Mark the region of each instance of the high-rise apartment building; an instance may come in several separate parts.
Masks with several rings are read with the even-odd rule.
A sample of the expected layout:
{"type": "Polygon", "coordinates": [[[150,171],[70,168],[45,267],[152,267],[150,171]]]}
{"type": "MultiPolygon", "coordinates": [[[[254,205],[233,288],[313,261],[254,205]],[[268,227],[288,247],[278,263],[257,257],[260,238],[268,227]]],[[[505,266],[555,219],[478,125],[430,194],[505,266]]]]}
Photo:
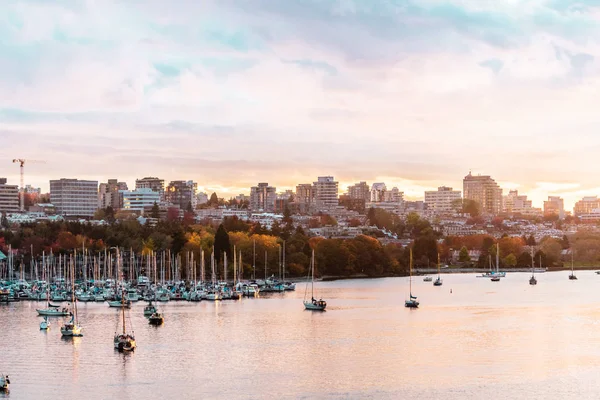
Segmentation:
{"type": "Polygon", "coordinates": [[[250,211],[259,211],[272,213],[275,212],[275,205],[277,197],[276,191],[276,187],[269,186],[269,183],[260,183],[256,186],[251,187],[250,198],[250,211]]]}
{"type": "Polygon", "coordinates": [[[136,179],[136,183],[135,190],[144,189],[150,189],[158,193],[159,193],[161,201],[164,200],[164,196],[165,190],[164,180],[156,177],[147,177],[140,179],[136,179]]]}
{"type": "Polygon", "coordinates": [[[7,185],[7,178],[0,178],[0,212],[4,213],[9,212],[18,212],[20,209],[19,188],[18,185],[7,185]]]}
{"type": "Polygon", "coordinates": [[[315,196],[314,186],[311,184],[300,184],[296,186],[296,190],[295,201],[297,205],[298,211],[301,213],[308,213],[312,210],[314,206],[315,196]]]}
{"type": "Polygon", "coordinates": [[[589,214],[593,212],[593,210],[600,209],[600,199],[596,196],[586,196],[581,200],[575,203],[574,210],[574,215],[578,217],[585,214],[589,214]]]}
{"type": "Polygon", "coordinates": [[[313,183],[314,188],[315,204],[318,210],[327,210],[338,206],[338,182],[334,180],[334,177],[330,176],[325,176],[323,177],[318,177],[318,181],[313,183]]]}
{"type": "Polygon", "coordinates": [[[122,208],[125,210],[138,212],[142,213],[146,209],[152,208],[156,202],[156,204],[160,203],[160,197],[159,193],[149,188],[144,188],[142,189],[138,189],[134,191],[130,191],[126,190],[121,192],[122,200],[122,208]]]}
{"type": "Polygon", "coordinates": [[[461,200],[461,191],[457,191],[450,187],[442,186],[436,191],[425,191],[424,202],[427,206],[427,209],[435,213],[440,214],[452,213],[456,208],[456,202],[461,200]]]}
{"type": "Polygon", "coordinates": [[[475,176],[470,173],[463,179],[463,190],[464,198],[470,200],[477,202],[482,213],[496,215],[502,213],[502,190],[496,182],[489,176],[485,176],[479,175],[475,176]]]}
{"type": "Polygon", "coordinates": [[[544,202],[544,216],[557,215],[562,220],[565,216],[564,205],[564,201],[561,197],[557,196],[548,196],[548,200],[544,202]]]}
{"type": "Polygon", "coordinates": [[[171,181],[167,187],[164,195],[167,202],[180,207],[180,209],[185,210],[190,206],[194,209],[197,204],[197,199],[196,195],[197,187],[197,183],[190,181],[177,180],[179,181],[171,181]]]}
{"type": "Polygon", "coordinates": [[[371,196],[371,192],[369,186],[366,182],[360,182],[348,187],[348,195],[350,199],[364,200],[365,202],[370,201],[371,196]]]}
{"type": "Polygon", "coordinates": [[[121,197],[119,192],[128,190],[128,185],[124,182],[118,182],[118,179],[109,179],[107,183],[102,183],[99,185],[98,196],[98,207],[103,209],[109,207],[109,206],[113,208],[113,210],[119,210],[122,206],[121,197]]]}
{"type": "Polygon", "coordinates": [[[73,179],[63,179],[50,181],[50,201],[55,207],[57,214],[67,216],[92,217],[98,208],[98,181],[93,181],[73,179]]]}
{"type": "Polygon", "coordinates": [[[379,183],[373,183],[370,193],[370,202],[383,202],[385,197],[385,194],[387,190],[385,183],[381,182],[377,182],[379,183]]]}

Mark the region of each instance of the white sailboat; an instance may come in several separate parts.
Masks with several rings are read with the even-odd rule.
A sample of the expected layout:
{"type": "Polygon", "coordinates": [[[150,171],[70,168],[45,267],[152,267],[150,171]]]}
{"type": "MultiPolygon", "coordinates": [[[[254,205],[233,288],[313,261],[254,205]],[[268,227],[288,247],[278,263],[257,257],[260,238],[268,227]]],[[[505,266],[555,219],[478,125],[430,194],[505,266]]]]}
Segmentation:
{"type": "MultiPolygon", "coordinates": [[[[136,343],[133,330],[131,334],[127,333],[126,329],[125,310],[125,297],[124,284],[123,286],[123,291],[121,296],[122,308],[121,306],[122,318],[122,333],[115,333],[113,341],[115,349],[121,352],[127,352],[134,351],[136,347],[136,343]]],[[[120,260],[119,251],[117,248],[117,257],[118,269],[122,272],[120,267],[120,260]]]]}
{"type": "Polygon", "coordinates": [[[433,284],[435,286],[442,286],[443,282],[440,275],[440,266],[441,268],[440,261],[440,256],[438,252],[438,275],[436,279],[433,284]]]}
{"type": "Polygon", "coordinates": [[[75,287],[74,283],[75,281],[74,262],[71,258],[71,292],[73,308],[70,321],[64,324],[61,328],[61,332],[62,336],[69,337],[79,337],[83,336],[82,331],[82,327],[79,325],[77,307],[77,300],[75,294],[75,287]]]}
{"type": "MultiPolygon", "coordinates": [[[[531,249],[532,267],[532,275],[529,280],[529,284],[531,285],[535,285],[537,284],[537,280],[535,277],[534,272],[535,274],[534,257],[533,248],[531,249]]],[[[541,264],[541,254],[540,256],[540,266],[541,264]]]]}
{"type": "Polygon", "coordinates": [[[314,259],[314,248],[312,254],[309,274],[308,275],[306,289],[305,288],[304,305],[306,310],[319,311],[324,311],[327,305],[326,301],[321,299],[317,300],[314,296],[314,268],[315,264],[314,259]],[[308,279],[310,279],[311,291],[311,299],[307,301],[308,283],[308,279]]]}
{"type": "Polygon", "coordinates": [[[570,275],[569,276],[569,280],[576,280],[578,279],[574,273],[574,260],[573,251],[571,248],[571,262],[572,270],[570,275]]]}
{"type": "Polygon", "coordinates": [[[412,295],[412,271],[413,259],[412,248],[410,249],[409,270],[409,299],[405,301],[405,307],[410,308],[418,308],[418,307],[420,303],[417,301],[417,297],[412,295]]]}
{"type": "Polygon", "coordinates": [[[42,320],[40,323],[40,330],[47,330],[49,329],[51,325],[49,321],[47,316],[44,316],[43,322],[42,320]]]}

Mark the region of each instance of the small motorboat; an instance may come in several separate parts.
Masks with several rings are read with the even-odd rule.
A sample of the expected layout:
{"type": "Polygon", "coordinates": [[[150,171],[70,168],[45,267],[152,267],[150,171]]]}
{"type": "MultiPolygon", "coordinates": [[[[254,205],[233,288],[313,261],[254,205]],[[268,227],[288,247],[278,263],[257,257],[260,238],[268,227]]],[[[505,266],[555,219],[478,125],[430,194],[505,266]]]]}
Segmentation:
{"type": "Polygon", "coordinates": [[[50,323],[47,316],[44,316],[43,322],[42,320],[40,323],[40,330],[47,330],[49,329],[51,324],[50,323]]]}
{"type": "Polygon", "coordinates": [[[492,282],[496,282],[500,281],[500,276],[493,276],[491,279],[492,282]]]}
{"type": "Polygon", "coordinates": [[[443,282],[443,281],[438,275],[438,278],[434,281],[433,285],[436,286],[442,286],[443,282]]]}
{"type": "Polygon", "coordinates": [[[149,318],[149,324],[154,325],[162,325],[164,322],[164,318],[161,313],[155,312],[149,318]]]}
{"type": "Polygon", "coordinates": [[[433,278],[430,276],[425,276],[423,279],[424,282],[429,282],[433,281],[433,278]]]}

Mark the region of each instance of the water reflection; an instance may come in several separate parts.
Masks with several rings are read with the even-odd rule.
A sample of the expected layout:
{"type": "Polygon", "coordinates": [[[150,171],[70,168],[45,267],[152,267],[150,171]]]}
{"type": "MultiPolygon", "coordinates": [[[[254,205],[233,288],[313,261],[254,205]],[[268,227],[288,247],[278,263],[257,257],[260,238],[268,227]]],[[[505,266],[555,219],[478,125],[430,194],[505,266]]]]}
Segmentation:
{"type": "Polygon", "coordinates": [[[559,273],[539,274],[537,287],[528,286],[528,274],[511,274],[499,285],[468,275],[447,275],[442,289],[423,282],[413,282],[413,289],[421,302],[420,310],[405,309],[404,296],[409,282],[404,278],[317,283],[319,292],[328,302],[328,312],[305,311],[302,304],[303,292],[267,295],[259,299],[192,303],[174,302],[159,305],[166,324],[156,327],[149,324],[140,301],[127,311],[127,326],[134,329],[138,346],[134,353],[120,353],[113,348],[113,333],[121,329],[121,310],[95,303],[83,304],[79,309],[85,337],[61,339],[59,327],[63,319],[52,319],[52,329],[38,333],[40,320],[35,313],[36,303],[21,302],[0,307],[0,326],[2,330],[0,369],[11,375],[13,398],[76,398],[99,399],[115,397],[154,399],[173,398],[402,398],[437,399],[556,398],[567,399],[598,398],[600,385],[594,377],[600,372],[600,341],[597,275],[581,272],[575,285],[559,273]]]}

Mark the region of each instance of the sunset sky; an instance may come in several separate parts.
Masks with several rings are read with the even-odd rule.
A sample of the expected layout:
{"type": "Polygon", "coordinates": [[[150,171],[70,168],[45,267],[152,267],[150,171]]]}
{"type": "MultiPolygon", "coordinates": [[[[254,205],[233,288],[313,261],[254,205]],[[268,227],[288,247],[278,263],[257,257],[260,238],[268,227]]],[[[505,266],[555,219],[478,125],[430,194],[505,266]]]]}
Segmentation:
{"type": "Polygon", "coordinates": [[[546,195],[563,195],[569,208],[584,195],[600,195],[600,168],[597,162],[600,146],[600,62],[600,0],[394,0],[366,1],[272,0],[18,1],[0,2],[0,175],[18,184],[18,168],[12,158],[43,159],[47,163],[26,165],[26,183],[48,189],[48,180],[62,177],[101,180],[118,177],[133,186],[136,178],[146,176],[197,181],[201,189],[226,197],[249,192],[249,186],[266,181],[282,190],[332,174],[344,186],[361,180],[398,186],[409,199],[422,198],[423,192],[444,184],[462,190],[462,178],[470,171],[492,175],[505,190],[518,189],[540,207],[546,195]]]}

